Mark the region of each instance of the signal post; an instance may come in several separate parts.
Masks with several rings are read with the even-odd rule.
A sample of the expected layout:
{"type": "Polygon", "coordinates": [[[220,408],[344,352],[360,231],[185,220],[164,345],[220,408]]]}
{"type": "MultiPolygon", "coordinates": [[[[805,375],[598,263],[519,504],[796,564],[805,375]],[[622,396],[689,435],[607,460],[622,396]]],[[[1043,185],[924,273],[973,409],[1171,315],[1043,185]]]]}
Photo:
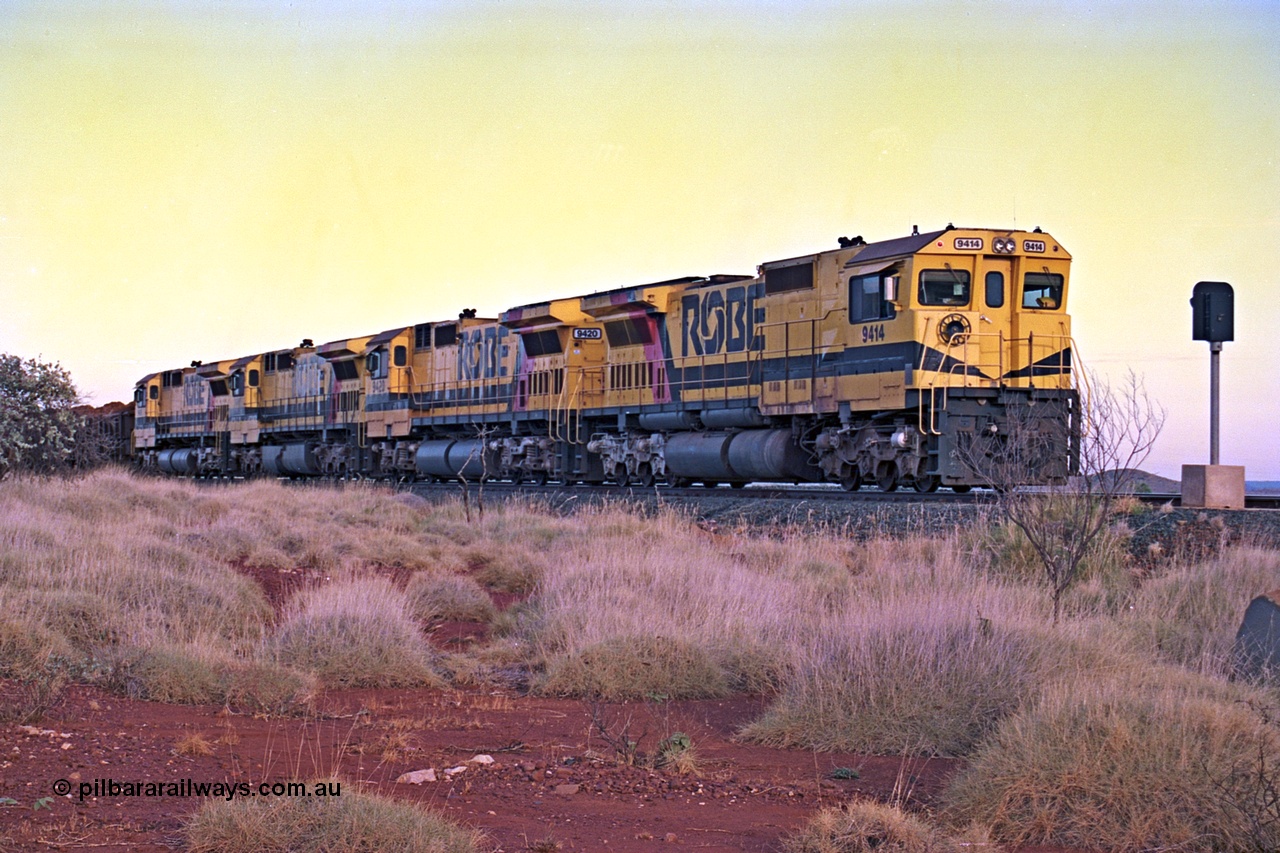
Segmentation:
{"type": "Polygon", "coordinates": [[[1210,343],[1210,465],[1182,465],[1181,504],[1185,507],[1243,509],[1245,489],[1244,466],[1219,465],[1220,419],[1220,358],[1223,342],[1233,340],[1233,289],[1229,283],[1201,281],[1195,285],[1191,302],[1193,310],[1193,340],[1204,340],[1210,343]]]}

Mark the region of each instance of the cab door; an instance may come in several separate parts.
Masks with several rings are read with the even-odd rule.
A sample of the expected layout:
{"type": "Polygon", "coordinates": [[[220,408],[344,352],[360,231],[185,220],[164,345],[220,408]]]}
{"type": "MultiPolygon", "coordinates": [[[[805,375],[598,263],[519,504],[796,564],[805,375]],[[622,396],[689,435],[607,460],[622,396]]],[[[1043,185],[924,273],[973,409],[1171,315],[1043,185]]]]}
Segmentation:
{"type": "Polygon", "coordinates": [[[1014,309],[1014,272],[1012,259],[987,257],[984,261],[980,292],[976,300],[979,307],[979,333],[981,369],[986,376],[1005,384],[1010,373],[1017,368],[1012,362],[1018,351],[1013,342],[1017,331],[1013,323],[1014,309]]]}
{"type": "Polygon", "coordinates": [[[600,328],[577,327],[572,330],[570,362],[576,365],[581,372],[579,407],[588,409],[601,407],[604,401],[606,359],[606,350],[600,328]]]}

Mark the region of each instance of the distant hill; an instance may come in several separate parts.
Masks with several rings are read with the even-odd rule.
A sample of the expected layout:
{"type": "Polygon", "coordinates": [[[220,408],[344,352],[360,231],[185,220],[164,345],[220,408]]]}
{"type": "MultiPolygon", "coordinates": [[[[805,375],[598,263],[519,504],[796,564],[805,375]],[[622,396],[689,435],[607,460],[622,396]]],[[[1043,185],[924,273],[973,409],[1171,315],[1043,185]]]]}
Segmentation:
{"type": "Polygon", "coordinates": [[[1137,469],[1119,469],[1106,472],[1101,476],[1109,480],[1123,475],[1128,477],[1125,491],[1131,493],[1179,494],[1181,489],[1180,481],[1167,478],[1137,469]]]}
{"type": "MultiPolygon", "coordinates": [[[[1181,493],[1181,484],[1179,480],[1171,479],[1140,470],[1129,470],[1131,479],[1127,491],[1134,493],[1177,494],[1181,493]]],[[[1280,481],[1246,481],[1245,488],[1246,494],[1265,495],[1280,494],[1280,481]]],[[[1110,477],[1117,476],[1119,471],[1109,471],[1103,476],[1110,477]]]]}

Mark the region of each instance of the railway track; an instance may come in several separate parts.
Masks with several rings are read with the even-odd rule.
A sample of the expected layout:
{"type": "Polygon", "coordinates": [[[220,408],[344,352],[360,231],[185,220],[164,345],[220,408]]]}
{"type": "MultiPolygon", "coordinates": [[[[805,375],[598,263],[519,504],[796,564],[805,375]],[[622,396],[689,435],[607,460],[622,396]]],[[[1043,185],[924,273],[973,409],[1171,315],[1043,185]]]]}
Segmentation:
{"type": "MultiPolygon", "coordinates": [[[[978,489],[963,495],[943,490],[932,493],[920,493],[910,490],[887,492],[871,489],[847,492],[834,485],[785,486],[769,484],[751,484],[742,488],[721,487],[707,488],[658,486],[645,489],[637,486],[595,485],[566,486],[561,484],[538,485],[492,482],[483,484],[470,484],[471,494],[502,495],[524,494],[561,499],[580,496],[645,499],[657,498],[703,501],[733,501],[756,500],[785,501],[817,501],[843,503],[883,503],[986,504],[994,502],[995,496],[992,491],[978,489]]],[[[461,485],[455,482],[434,483],[416,482],[407,488],[416,493],[425,494],[460,493],[461,485]]],[[[1280,509],[1280,495],[1246,495],[1246,509],[1280,509]]],[[[1134,498],[1146,504],[1181,506],[1180,494],[1135,494],[1134,498]]]]}

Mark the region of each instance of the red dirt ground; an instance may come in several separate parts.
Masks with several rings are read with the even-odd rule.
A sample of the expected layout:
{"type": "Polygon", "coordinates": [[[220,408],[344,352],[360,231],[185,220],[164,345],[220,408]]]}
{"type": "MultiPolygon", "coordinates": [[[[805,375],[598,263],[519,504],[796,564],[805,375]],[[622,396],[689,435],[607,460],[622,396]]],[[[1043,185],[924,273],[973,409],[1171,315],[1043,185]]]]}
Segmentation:
{"type": "Polygon", "coordinates": [[[217,707],[185,707],[121,699],[90,688],[76,687],[31,731],[10,722],[0,727],[0,796],[18,804],[0,807],[0,850],[168,851],[184,847],[182,820],[201,804],[198,798],[79,796],[79,784],[107,778],[120,782],[275,782],[336,772],[343,785],[420,803],[460,823],[484,831],[497,849],[520,852],[551,838],[565,850],[651,851],[671,845],[709,851],[777,851],[781,837],[805,821],[819,806],[837,804],[858,793],[886,798],[898,784],[909,788],[912,803],[931,803],[953,763],[772,749],[734,742],[734,730],[760,712],[761,699],[610,705],[594,709],[618,731],[629,714],[632,734],[649,751],[668,733],[681,731],[693,738],[699,771],[697,776],[621,764],[591,725],[591,708],[584,702],[525,697],[494,691],[349,691],[326,694],[315,717],[267,719],[231,713],[217,707]],[[461,765],[480,752],[494,756],[494,765],[472,765],[449,781],[409,785],[394,781],[405,771],[461,765]],[[213,754],[193,757],[178,753],[178,742],[195,735],[205,739],[213,754]],[[829,772],[840,767],[857,769],[858,780],[834,780],[829,772]],[[70,796],[56,796],[51,789],[57,779],[71,782],[70,796]]]}
{"type": "MultiPolygon", "coordinates": [[[[483,831],[493,850],[633,851],[639,853],[675,847],[708,851],[780,851],[782,839],[823,806],[838,805],[855,796],[904,801],[908,808],[931,807],[957,762],[773,749],[737,742],[735,732],[760,715],[766,700],[759,697],[663,703],[598,704],[533,697],[499,689],[334,691],[320,697],[311,717],[264,718],[214,706],[179,706],[128,700],[86,686],[72,687],[34,727],[0,723],[0,852],[50,850],[166,852],[185,848],[184,821],[202,803],[199,798],[93,795],[94,780],[151,783],[270,783],[335,775],[344,786],[421,804],[461,824],[483,831]],[[652,752],[663,738],[678,731],[690,736],[698,759],[696,775],[626,764],[592,720],[616,737],[626,731],[642,752],[652,752]],[[442,781],[414,785],[395,782],[405,772],[434,767],[442,781]],[[473,764],[447,780],[441,770],[465,764],[478,753],[493,756],[493,765],[473,764]],[[178,746],[197,737],[208,749],[204,756],[178,746]],[[59,779],[70,783],[70,795],[58,796],[52,788],[59,779]],[[838,767],[855,771],[856,779],[831,778],[838,767]]],[[[323,581],[322,573],[237,566],[259,582],[276,610],[298,588],[323,581]]],[[[487,625],[448,622],[429,633],[436,646],[456,650],[485,639],[487,625]]],[[[516,596],[494,595],[498,607],[510,606],[516,596]]],[[[0,679],[0,698],[16,687],[0,679]]],[[[402,583],[402,572],[389,568],[387,574],[402,583]]]]}

